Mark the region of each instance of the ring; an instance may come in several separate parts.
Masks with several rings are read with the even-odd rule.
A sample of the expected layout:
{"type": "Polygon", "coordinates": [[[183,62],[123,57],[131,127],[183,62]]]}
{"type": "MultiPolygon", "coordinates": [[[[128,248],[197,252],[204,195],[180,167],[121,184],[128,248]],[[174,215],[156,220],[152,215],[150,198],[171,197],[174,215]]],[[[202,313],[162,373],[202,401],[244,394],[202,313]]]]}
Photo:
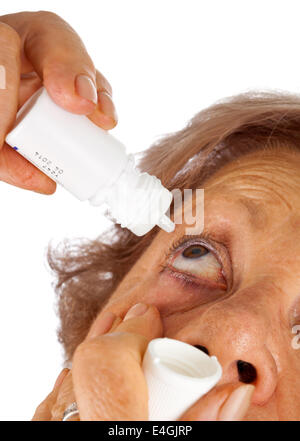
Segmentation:
{"type": "Polygon", "coordinates": [[[77,404],[78,403],[74,402],[72,404],[67,407],[63,414],[63,416],[62,421],[66,421],[71,417],[75,415],[79,414],[78,407],[77,409],[77,404]]]}

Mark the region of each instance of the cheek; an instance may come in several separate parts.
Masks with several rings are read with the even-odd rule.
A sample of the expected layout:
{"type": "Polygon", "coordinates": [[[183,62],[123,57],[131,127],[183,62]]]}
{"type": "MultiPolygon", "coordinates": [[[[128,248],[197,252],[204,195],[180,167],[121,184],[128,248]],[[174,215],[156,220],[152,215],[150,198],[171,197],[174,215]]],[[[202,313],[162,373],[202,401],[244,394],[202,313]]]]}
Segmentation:
{"type": "Polygon", "coordinates": [[[190,293],[183,295],[182,290],[178,287],[179,282],[166,274],[162,273],[158,277],[157,283],[152,286],[145,294],[144,301],[148,303],[154,304],[159,310],[162,315],[167,315],[173,312],[180,310],[188,303],[193,302],[194,298],[194,294],[190,293]]]}
{"type": "Polygon", "coordinates": [[[223,291],[220,291],[220,287],[216,287],[201,285],[190,284],[186,282],[186,280],[180,278],[180,274],[174,274],[169,271],[164,271],[158,275],[156,281],[143,292],[142,297],[142,301],[156,306],[159,310],[162,316],[162,317],[181,312],[188,311],[215,300],[222,297],[223,291]]]}

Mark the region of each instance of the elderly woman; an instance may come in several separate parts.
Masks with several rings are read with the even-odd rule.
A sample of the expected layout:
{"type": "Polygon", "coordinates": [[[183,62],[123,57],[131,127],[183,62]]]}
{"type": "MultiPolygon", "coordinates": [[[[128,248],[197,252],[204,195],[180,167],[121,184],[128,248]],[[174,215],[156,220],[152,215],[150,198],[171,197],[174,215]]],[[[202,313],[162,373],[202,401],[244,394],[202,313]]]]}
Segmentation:
{"type": "MultiPolygon", "coordinates": [[[[34,420],[61,420],[66,409],[76,401],[79,412],[73,419],[88,420],[146,420],[148,394],[141,363],[148,342],[154,338],[164,336],[183,341],[216,356],[223,368],[223,375],[216,387],[203,397],[182,416],[181,420],[300,420],[300,353],[297,332],[300,319],[300,247],[299,243],[300,211],[300,98],[292,95],[248,94],[225,100],[197,114],[183,130],[162,139],[145,152],[140,163],[140,168],[160,178],[169,190],[205,188],[204,229],[191,235],[186,234],[186,223],[178,224],[173,233],[167,233],[156,228],[142,238],[117,226],[98,240],[81,243],[66,243],[62,249],[49,251],[49,263],[57,275],[57,288],[61,326],[59,337],[64,347],[67,361],[72,362],[72,370],[64,369],[57,379],[53,390],[36,411],[34,420]]],[[[16,14],[4,17],[3,34],[21,35],[30,67],[24,65],[20,72],[26,73],[33,67],[39,76],[20,80],[23,99],[39,87],[42,80],[55,101],[71,111],[88,114],[95,123],[108,129],[116,123],[109,86],[100,73],[96,74],[78,39],[60,19],[52,14],[28,15],[16,14]],[[77,91],[85,93],[87,100],[76,95],[71,87],[78,73],[85,73],[96,81],[98,92],[98,104],[93,106],[92,92],[81,79],[77,91]],[[60,41],[64,42],[57,54],[57,43],[45,38],[45,32],[52,32],[55,25],[61,34],[60,41]],[[66,59],[57,59],[67,48],[73,38],[73,53],[66,59]],[[48,21],[53,25],[49,28],[40,25],[48,21]],[[35,39],[28,31],[28,20],[35,39]],[[47,43],[47,55],[43,47],[47,43]]],[[[53,183],[4,144],[1,154],[1,179],[16,185],[47,193],[53,192],[53,183]],[[30,179],[22,180],[23,170],[30,179]]],[[[197,212],[197,198],[192,197],[185,209],[190,214],[197,212]]],[[[6,119],[4,132],[13,119],[17,103],[16,98],[6,119]]]]}

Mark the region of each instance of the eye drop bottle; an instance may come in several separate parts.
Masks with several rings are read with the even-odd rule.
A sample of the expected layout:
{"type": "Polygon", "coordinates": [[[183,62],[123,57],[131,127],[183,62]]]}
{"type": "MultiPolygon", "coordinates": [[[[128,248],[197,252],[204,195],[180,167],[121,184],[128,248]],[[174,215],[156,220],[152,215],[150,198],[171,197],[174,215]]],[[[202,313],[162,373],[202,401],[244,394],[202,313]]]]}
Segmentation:
{"type": "Polygon", "coordinates": [[[172,193],[164,187],[159,179],[146,173],[139,172],[135,167],[132,155],[127,155],[123,144],[106,131],[98,127],[85,116],[71,113],[63,109],[52,100],[43,86],[30,97],[18,112],[15,125],[6,138],[6,142],[19,153],[52,179],[64,187],[81,201],[88,200],[94,206],[98,206],[104,203],[108,205],[110,214],[122,227],[126,227],[138,236],[144,235],[156,225],[168,232],[173,231],[175,226],[166,213],[172,201],[172,193]]]}

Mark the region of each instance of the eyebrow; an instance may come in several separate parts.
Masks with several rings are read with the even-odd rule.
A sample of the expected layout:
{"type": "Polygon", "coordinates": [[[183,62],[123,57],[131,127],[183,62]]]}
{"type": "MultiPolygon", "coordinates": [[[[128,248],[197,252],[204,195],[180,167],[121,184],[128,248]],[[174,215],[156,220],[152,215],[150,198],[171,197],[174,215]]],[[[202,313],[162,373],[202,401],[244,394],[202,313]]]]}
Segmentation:
{"type": "Polygon", "coordinates": [[[262,203],[256,202],[249,198],[243,197],[242,197],[238,199],[239,204],[246,210],[249,217],[249,223],[254,226],[255,229],[260,230],[265,229],[268,223],[268,216],[266,211],[262,203]]]}

